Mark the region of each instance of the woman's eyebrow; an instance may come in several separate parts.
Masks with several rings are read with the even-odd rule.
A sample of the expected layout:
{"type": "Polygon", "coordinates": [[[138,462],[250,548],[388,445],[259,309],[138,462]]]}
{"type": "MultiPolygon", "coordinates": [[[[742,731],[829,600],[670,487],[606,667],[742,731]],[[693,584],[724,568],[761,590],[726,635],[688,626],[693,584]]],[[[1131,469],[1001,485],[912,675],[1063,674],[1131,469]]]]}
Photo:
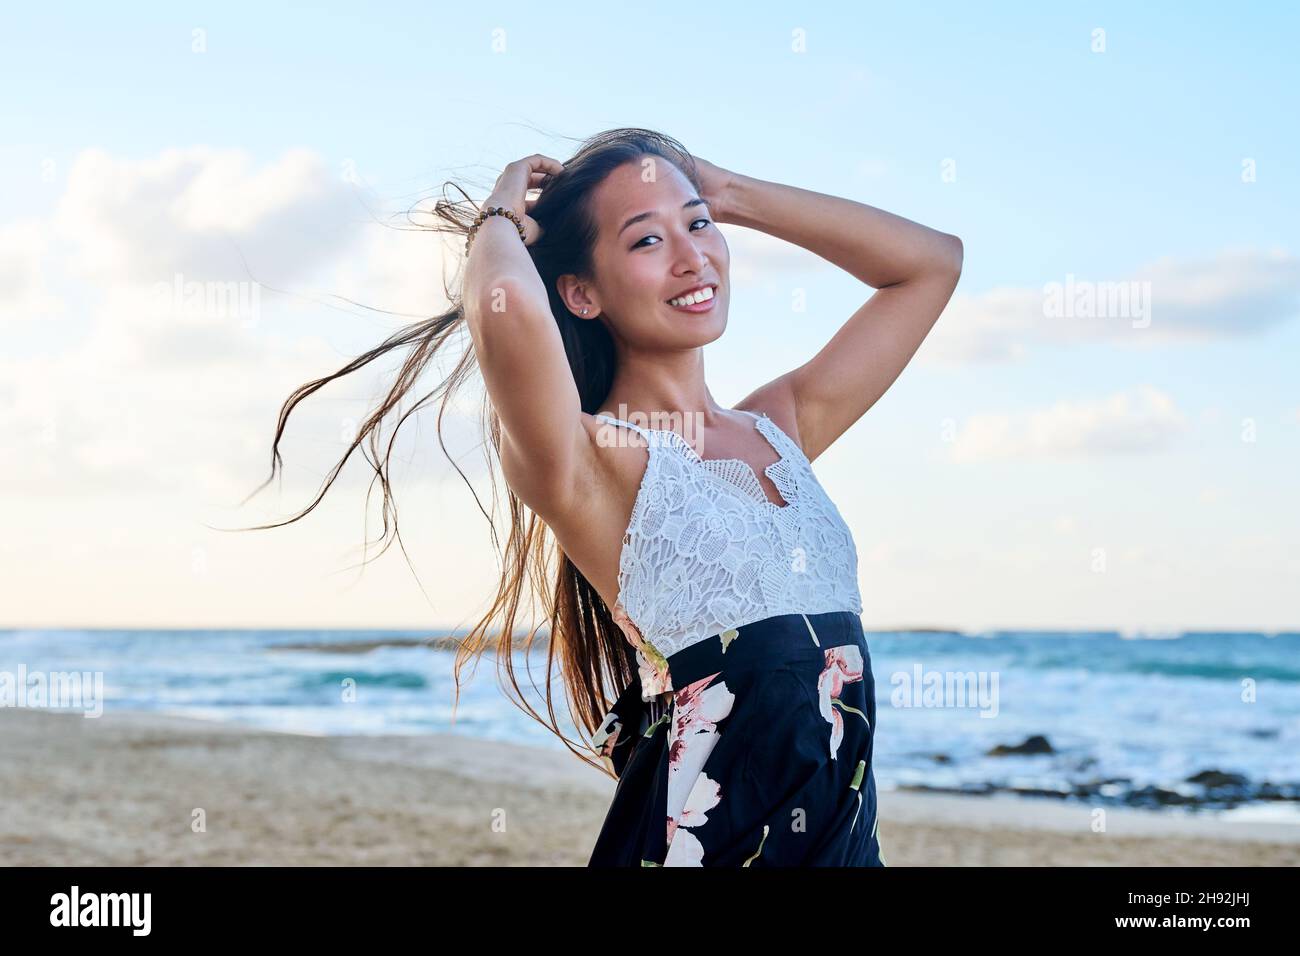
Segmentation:
{"type": "MultiPolygon", "coordinates": [[[[631,217],[625,222],[616,235],[620,235],[625,229],[634,224],[649,218],[657,214],[653,211],[647,211],[635,215],[631,217]]],[[[708,206],[708,201],[700,197],[696,197],[687,201],[681,208],[686,209],[699,205],[703,205],[708,206]]]]}

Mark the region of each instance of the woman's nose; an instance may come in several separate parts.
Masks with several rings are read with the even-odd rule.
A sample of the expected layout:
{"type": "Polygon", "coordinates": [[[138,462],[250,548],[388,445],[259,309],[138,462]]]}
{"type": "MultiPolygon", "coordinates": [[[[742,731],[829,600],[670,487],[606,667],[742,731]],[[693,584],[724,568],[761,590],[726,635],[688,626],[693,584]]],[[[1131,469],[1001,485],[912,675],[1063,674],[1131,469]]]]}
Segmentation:
{"type": "Polygon", "coordinates": [[[685,249],[680,258],[680,264],[685,267],[689,267],[691,271],[699,272],[703,269],[707,262],[707,258],[703,250],[693,242],[687,241],[685,249]]]}

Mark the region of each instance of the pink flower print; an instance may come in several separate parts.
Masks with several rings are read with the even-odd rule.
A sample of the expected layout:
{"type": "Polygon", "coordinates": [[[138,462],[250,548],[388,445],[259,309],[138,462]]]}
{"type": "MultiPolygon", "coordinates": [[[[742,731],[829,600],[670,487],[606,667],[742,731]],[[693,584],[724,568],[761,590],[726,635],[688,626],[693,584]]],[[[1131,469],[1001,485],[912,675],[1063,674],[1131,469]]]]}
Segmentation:
{"type": "Polygon", "coordinates": [[[721,797],[720,784],[700,772],[682,809],[680,820],[668,819],[668,848],[664,866],[703,866],[703,846],[689,828],[707,822],[707,811],[719,805],[721,797]]]}
{"type": "Polygon", "coordinates": [[[863,661],[860,649],[856,645],[851,644],[824,649],[826,664],[818,680],[818,691],[822,716],[831,724],[830,753],[832,759],[837,759],[837,752],[843,737],[843,718],[838,708],[850,710],[866,720],[865,714],[842,703],[839,699],[845,684],[861,680],[863,673],[863,661]]]}
{"type": "Polygon", "coordinates": [[[612,754],[614,750],[623,725],[616,712],[612,710],[606,713],[599,728],[593,736],[592,741],[597,750],[599,757],[606,766],[613,770],[612,754]]]}
{"type": "Polygon", "coordinates": [[[673,690],[667,661],[654,645],[643,639],[639,630],[630,618],[620,600],[611,611],[612,618],[622,631],[627,640],[636,650],[639,677],[642,687],[642,699],[648,701],[664,693],[673,690]]]}
{"type": "Polygon", "coordinates": [[[646,644],[636,650],[639,676],[642,686],[642,700],[649,700],[672,691],[671,675],[666,661],[653,645],[646,644]]]}
{"type": "Polygon", "coordinates": [[[736,698],[724,681],[714,682],[721,672],[699,679],[674,693],[673,723],[669,745],[670,795],[669,800],[670,816],[674,807],[684,805],[685,790],[680,788],[678,801],[673,800],[673,774],[677,775],[678,786],[692,786],[695,778],[702,771],[704,762],[718,739],[717,723],[730,714],[736,698]]]}
{"type": "Polygon", "coordinates": [[[669,759],[667,836],[670,857],[686,865],[699,865],[697,852],[698,840],[686,831],[707,821],[707,812],[719,803],[721,796],[719,784],[704,773],[705,764],[720,736],[716,724],[731,713],[736,698],[717,673],[694,682],[674,693],[673,719],[669,743],[669,759]]]}

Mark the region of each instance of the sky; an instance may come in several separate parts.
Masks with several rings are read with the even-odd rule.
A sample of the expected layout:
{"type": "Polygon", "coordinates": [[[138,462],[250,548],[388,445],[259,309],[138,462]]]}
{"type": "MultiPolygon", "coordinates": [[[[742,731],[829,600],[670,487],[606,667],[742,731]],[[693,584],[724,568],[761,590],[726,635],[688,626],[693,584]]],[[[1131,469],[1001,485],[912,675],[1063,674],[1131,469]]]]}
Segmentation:
{"type": "MultiPolygon", "coordinates": [[[[437,443],[436,405],[406,421],[391,470],[402,540],[379,555],[383,523],[373,471],[358,451],[315,511],[282,529],[230,530],[289,518],[313,502],[359,422],[393,378],[394,362],[331,384],[294,410],[282,441],[283,479],[264,489],[280,407],[295,387],[336,370],[408,322],[442,311],[458,250],[417,227],[448,179],[482,201],[504,164],[536,151],[564,160],[586,136],[618,126],[665,131],[711,162],[746,175],[864,201],[964,239],[964,272],[952,301],[897,382],[814,466],[856,537],[864,626],[970,629],[1279,630],[1300,628],[1300,395],[1295,376],[1300,345],[1300,74],[1293,47],[1300,14],[1273,4],[773,4],[375,4],[260,5],[231,3],[13,8],[1,36],[0,196],[0,627],[468,627],[490,604],[499,567],[484,514],[493,501],[473,392],[443,422],[447,453],[437,443]],[[232,307],[205,311],[183,293],[188,281],[207,291],[239,283],[232,307]]],[[[812,356],[872,291],[819,257],[758,231],[723,225],[732,258],[729,328],[704,354],[712,394],[727,405],[812,356]]]]}

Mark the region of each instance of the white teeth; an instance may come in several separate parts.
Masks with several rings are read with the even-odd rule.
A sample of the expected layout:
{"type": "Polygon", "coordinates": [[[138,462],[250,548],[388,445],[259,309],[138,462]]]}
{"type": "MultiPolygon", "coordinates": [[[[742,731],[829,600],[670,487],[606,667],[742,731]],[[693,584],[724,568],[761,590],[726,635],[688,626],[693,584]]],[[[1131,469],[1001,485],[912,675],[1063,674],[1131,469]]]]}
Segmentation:
{"type": "Polygon", "coordinates": [[[675,306],[683,306],[695,304],[712,299],[714,290],[710,287],[704,287],[704,288],[690,295],[669,300],[669,304],[675,306]]]}

